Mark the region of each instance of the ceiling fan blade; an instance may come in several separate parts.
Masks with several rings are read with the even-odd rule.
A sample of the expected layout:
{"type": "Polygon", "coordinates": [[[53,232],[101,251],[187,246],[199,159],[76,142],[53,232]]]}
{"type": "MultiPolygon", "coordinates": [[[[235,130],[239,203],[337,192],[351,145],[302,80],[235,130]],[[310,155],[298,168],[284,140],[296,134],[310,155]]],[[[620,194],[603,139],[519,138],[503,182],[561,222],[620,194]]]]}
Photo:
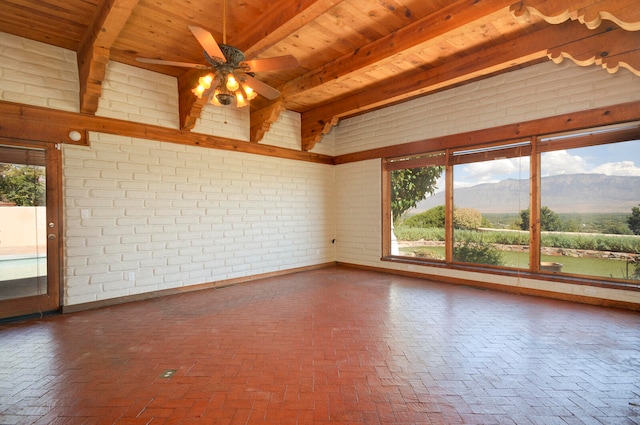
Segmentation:
{"type": "Polygon", "coordinates": [[[290,55],[283,56],[261,59],[255,59],[242,62],[241,65],[244,69],[245,65],[248,67],[247,72],[257,72],[272,71],[284,69],[292,69],[298,67],[298,61],[294,56],[290,55]]]}
{"type": "Polygon", "coordinates": [[[153,64],[173,66],[191,68],[203,69],[207,69],[211,67],[205,65],[192,63],[172,61],[161,60],[157,59],[143,58],[135,58],[139,62],[153,64]]]}
{"type": "Polygon", "coordinates": [[[276,99],[280,96],[280,92],[276,89],[249,75],[246,75],[246,84],[250,87],[256,92],[270,100],[276,99]]]}
{"type": "Polygon", "coordinates": [[[223,62],[226,62],[226,59],[220,48],[218,44],[213,37],[210,32],[200,27],[194,26],[189,26],[190,30],[204,49],[205,51],[211,58],[215,58],[223,62]]]}

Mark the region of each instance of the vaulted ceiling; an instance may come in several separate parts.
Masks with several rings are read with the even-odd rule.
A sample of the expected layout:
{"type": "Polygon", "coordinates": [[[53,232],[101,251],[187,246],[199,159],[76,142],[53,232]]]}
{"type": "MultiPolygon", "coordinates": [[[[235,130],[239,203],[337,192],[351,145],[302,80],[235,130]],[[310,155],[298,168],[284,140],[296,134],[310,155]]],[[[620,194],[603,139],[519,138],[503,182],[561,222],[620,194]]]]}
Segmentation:
{"type": "Polygon", "coordinates": [[[282,71],[257,73],[256,78],[278,89],[282,96],[270,101],[259,96],[251,102],[251,141],[258,142],[284,109],[302,113],[302,150],[309,150],[341,119],[394,103],[543,61],[570,59],[583,66],[601,66],[611,73],[624,68],[640,77],[640,0],[522,0],[386,0],[2,0],[0,7],[0,31],[72,50],[78,53],[81,113],[92,114],[96,112],[106,68],[109,60],[177,77],[180,97],[180,125],[183,130],[192,129],[205,103],[191,92],[203,70],[142,63],[135,59],[140,57],[205,64],[202,49],[187,27],[199,26],[211,32],[215,39],[243,50],[248,59],[292,55],[298,59],[299,67],[282,71]]]}

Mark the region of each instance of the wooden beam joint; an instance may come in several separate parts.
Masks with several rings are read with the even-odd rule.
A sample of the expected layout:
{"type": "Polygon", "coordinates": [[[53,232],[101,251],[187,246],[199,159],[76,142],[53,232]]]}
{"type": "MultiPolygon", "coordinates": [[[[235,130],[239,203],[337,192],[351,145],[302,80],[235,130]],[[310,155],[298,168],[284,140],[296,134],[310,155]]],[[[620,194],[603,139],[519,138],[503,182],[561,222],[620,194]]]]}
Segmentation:
{"type": "Polygon", "coordinates": [[[102,3],[87,31],[83,40],[77,52],[80,84],[80,109],[82,113],[93,114],[97,111],[102,89],[102,83],[105,77],[107,64],[109,60],[111,47],[136,6],[139,0],[109,0],[102,3]]]}
{"type": "Polygon", "coordinates": [[[258,111],[250,114],[250,141],[256,143],[262,140],[264,136],[269,130],[272,124],[276,122],[281,113],[286,109],[282,100],[278,100],[265,107],[258,111]]]}
{"type": "Polygon", "coordinates": [[[543,0],[523,0],[514,4],[510,8],[513,17],[520,22],[529,22],[532,15],[538,16],[551,24],[560,24],[570,19],[579,21],[590,29],[598,28],[604,19],[615,23],[622,28],[628,31],[640,31],[640,7],[637,0],[594,1],[590,0],[557,0],[553,1],[543,0]]]}
{"type": "Polygon", "coordinates": [[[193,94],[192,89],[198,85],[198,79],[203,75],[203,71],[192,69],[187,71],[178,78],[179,108],[180,129],[187,131],[192,130],[202,113],[202,109],[207,103],[208,96],[203,96],[199,98],[193,94]]]}
{"type": "Polygon", "coordinates": [[[619,29],[614,29],[594,36],[578,40],[571,43],[553,48],[548,50],[548,57],[556,63],[561,63],[566,57],[581,66],[600,65],[610,73],[615,73],[621,68],[625,68],[640,77],[640,32],[629,32],[619,29]]]}
{"type": "Polygon", "coordinates": [[[309,114],[303,114],[301,119],[302,123],[301,136],[301,147],[303,151],[309,151],[313,149],[317,143],[321,141],[323,135],[328,134],[331,130],[339,122],[339,116],[333,115],[325,119],[315,119],[309,114]]]}

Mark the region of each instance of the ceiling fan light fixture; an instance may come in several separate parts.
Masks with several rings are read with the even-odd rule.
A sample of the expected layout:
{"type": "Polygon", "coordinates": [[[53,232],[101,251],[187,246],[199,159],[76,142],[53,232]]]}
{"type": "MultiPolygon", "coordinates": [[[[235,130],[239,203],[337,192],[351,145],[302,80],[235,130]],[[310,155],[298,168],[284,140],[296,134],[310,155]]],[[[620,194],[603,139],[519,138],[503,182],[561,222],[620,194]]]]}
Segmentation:
{"type": "Polygon", "coordinates": [[[215,96],[220,105],[227,106],[228,106],[232,104],[234,99],[233,95],[232,95],[228,93],[219,93],[219,94],[215,96]]]}
{"type": "Polygon", "coordinates": [[[201,98],[205,91],[209,90],[214,79],[214,78],[213,74],[209,74],[207,75],[199,78],[198,82],[198,86],[195,87],[192,91],[199,99],[201,98]]]}
{"type": "MultiPolygon", "coordinates": [[[[296,58],[290,55],[246,61],[244,53],[236,47],[226,44],[226,35],[225,22],[223,22],[223,44],[218,44],[209,31],[197,26],[188,27],[203,49],[203,54],[207,64],[192,63],[145,58],[137,58],[137,60],[144,63],[191,68],[201,70],[207,69],[214,71],[199,78],[198,83],[191,91],[198,99],[202,99],[215,105],[230,105],[234,104],[238,107],[245,106],[259,94],[270,100],[278,98],[281,94],[278,90],[259,80],[254,78],[256,72],[262,72],[293,68],[299,66],[296,58]],[[247,81],[254,87],[246,86],[247,81]]],[[[226,17],[226,13],[223,13],[223,21],[226,17]]]]}
{"type": "Polygon", "coordinates": [[[236,91],[236,106],[239,108],[246,106],[247,106],[247,102],[244,97],[240,91],[236,91]]]}
{"type": "Polygon", "coordinates": [[[232,104],[235,98],[233,94],[228,90],[224,84],[220,84],[216,89],[213,95],[210,100],[210,103],[215,105],[228,106],[232,104]]]}
{"type": "Polygon", "coordinates": [[[227,89],[232,92],[234,92],[238,90],[240,86],[240,84],[233,73],[229,73],[227,76],[226,85],[227,89]]]}
{"type": "Polygon", "coordinates": [[[254,99],[257,95],[257,93],[249,86],[243,83],[242,88],[248,101],[250,101],[254,99]]]}
{"type": "Polygon", "coordinates": [[[203,86],[205,89],[209,89],[212,83],[214,78],[213,73],[212,75],[211,73],[199,78],[199,85],[203,86]]]}
{"type": "Polygon", "coordinates": [[[225,71],[219,71],[216,75],[210,74],[199,78],[199,84],[191,91],[200,99],[206,94],[208,102],[216,106],[227,106],[234,105],[239,108],[247,106],[249,101],[258,96],[251,88],[243,84],[243,80],[237,77],[233,72],[225,71]],[[212,88],[215,89],[212,94],[212,88]]]}
{"type": "Polygon", "coordinates": [[[201,98],[205,90],[205,88],[201,85],[199,85],[193,89],[192,88],[192,92],[198,97],[199,100],[201,98]]]}

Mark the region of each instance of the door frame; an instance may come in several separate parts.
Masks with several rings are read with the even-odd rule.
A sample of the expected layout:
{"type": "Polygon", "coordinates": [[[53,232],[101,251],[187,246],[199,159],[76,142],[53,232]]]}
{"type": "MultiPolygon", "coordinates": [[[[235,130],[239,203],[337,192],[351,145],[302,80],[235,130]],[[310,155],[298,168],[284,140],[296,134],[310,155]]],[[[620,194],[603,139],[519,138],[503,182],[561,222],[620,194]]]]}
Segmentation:
{"type": "Polygon", "coordinates": [[[61,144],[50,142],[31,141],[0,137],[0,143],[9,146],[28,148],[45,149],[46,181],[46,231],[48,236],[53,234],[53,238],[47,237],[47,290],[46,294],[28,297],[17,298],[0,301],[0,320],[10,318],[43,314],[60,311],[63,303],[62,272],[63,246],[62,183],[62,165],[61,144]],[[53,227],[49,227],[49,223],[54,223],[53,227]]]}

